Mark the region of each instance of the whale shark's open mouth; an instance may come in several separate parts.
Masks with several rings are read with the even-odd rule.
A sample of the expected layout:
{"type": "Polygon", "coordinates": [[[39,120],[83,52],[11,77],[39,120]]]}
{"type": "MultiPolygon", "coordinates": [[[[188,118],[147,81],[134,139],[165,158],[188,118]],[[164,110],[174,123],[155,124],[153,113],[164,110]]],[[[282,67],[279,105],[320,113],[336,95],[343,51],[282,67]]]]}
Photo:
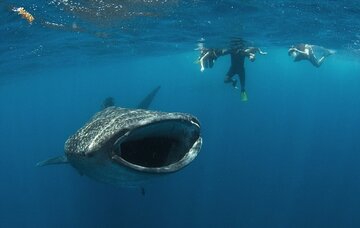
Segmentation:
{"type": "Polygon", "coordinates": [[[192,120],[174,119],[172,120],[164,120],[157,122],[148,124],[132,130],[121,136],[115,143],[112,157],[116,162],[136,170],[153,173],[165,173],[177,171],[192,161],[196,156],[200,150],[202,142],[200,135],[200,126],[196,119],[192,120]]]}

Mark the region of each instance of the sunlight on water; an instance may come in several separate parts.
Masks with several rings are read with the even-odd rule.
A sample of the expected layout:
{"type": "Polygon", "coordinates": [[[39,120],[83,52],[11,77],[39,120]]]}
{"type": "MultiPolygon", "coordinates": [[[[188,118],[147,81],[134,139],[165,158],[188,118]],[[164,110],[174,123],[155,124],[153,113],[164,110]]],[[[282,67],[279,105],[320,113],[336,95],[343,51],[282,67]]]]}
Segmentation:
{"type": "Polygon", "coordinates": [[[23,58],[33,52],[33,61],[44,63],[43,59],[35,60],[39,57],[45,56],[49,59],[56,59],[53,53],[60,54],[59,50],[66,55],[79,55],[78,49],[84,58],[99,56],[149,56],[193,51],[196,47],[198,40],[202,38],[211,46],[223,47],[232,37],[241,37],[253,45],[267,47],[276,46],[280,48],[286,48],[295,43],[305,42],[327,47],[336,50],[338,54],[359,56],[360,48],[360,21],[357,17],[360,13],[360,4],[353,1],[329,2],[307,1],[303,2],[285,1],[234,1],[226,0],[212,1],[190,0],[93,0],[89,1],[79,0],[62,0],[40,1],[33,0],[25,5],[15,3],[9,4],[3,2],[2,17],[5,22],[1,28],[4,41],[0,45],[2,51],[0,55],[12,57],[0,64],[11,65],[14,59],[22,59],[21,63],[27,64],[30,59],[23,58]],[[23,6],[26,11],[21,14],[12,10],[23,6]],[[26,12],[34,18],[26,24],[26,12]]]}

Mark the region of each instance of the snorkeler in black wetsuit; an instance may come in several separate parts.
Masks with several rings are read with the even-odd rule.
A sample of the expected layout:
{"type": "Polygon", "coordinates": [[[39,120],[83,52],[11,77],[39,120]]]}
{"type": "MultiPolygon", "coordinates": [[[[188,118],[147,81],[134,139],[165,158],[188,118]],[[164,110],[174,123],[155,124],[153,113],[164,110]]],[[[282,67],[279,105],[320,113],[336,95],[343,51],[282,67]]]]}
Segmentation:
{"type": "Polygon", "coordinates": [[[288,51],[288,55],[293,57],[294,61],[295,62],[299,61],[306,60],[310,61],[315,67],[320,67],[323,62],[325,58],[335,53],[336,52],[319,46],[307,44],[298,44],[290,47],[288,51]],[[320,49],[323,53],[322,57],[318,59],[315,55],[313,48],[320,49]]]}
{"type": "MultiPolygon", "coordinates": [[[[245,57],[249,57],[245,52],[239,49],[234,49],[236,50],[232,50],[228,51],[231,57],[231,64],[229,69],[224,80],[224,83],[232,83],[233,87],[237,88],[236,87],[237,82],[233,77],[237,74],[239,78],[241,90],[242,93],[245,92],[245,69],[244,67],[245,57]]],[[[226,54],[226,52],[223,53],[226,54]]]]}
{"type": "Polygon", "coordinates": [[[199,61],[201,65],[201,72],[206,68],[212,68],[216,59],[221,56],[230,54],[231,58],[231,64],[229,69],[224,80],[224,83],[232,83],[233,87],[236,88],[237,80],[233,79],[233,76],[237,74],[239,77],[241,93],[241,101],[247,101],[247,94],[245,88],[245,66],[244,68],[245,57],[249,58],[251,62],[255,61],[256,53],[258,52],[263,55],[267,54],[266,52],[262,52],[259,48],[253,47],[244,48],[243,46],[227,49],[203,49],[199,58],[199,61]]]}

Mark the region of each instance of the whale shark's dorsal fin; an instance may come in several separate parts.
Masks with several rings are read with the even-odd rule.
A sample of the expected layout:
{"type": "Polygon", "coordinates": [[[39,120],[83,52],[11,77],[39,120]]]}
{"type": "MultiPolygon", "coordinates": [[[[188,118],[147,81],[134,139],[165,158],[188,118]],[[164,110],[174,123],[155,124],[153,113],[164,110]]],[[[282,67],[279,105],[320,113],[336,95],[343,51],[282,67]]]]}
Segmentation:
{"type": "Polygon", "coordinates": [[[115,99],[112,97],[109,97],[105,98],[102,104],[101,109],[102,110],[109,107],[114,106],[115,106],[115,99]]]}
{"type": "MultiPolygon", "coordinates": [[[[161,86],[158,86],[150,92],[136,107],[136,108],[141,109],[148,109],[152,102],[154,98],[158,92],[160,90],[161,86]]],[[[112,106],[115,106],[115,99],[112,97],[108,97],[106,98],[105,98],[102,104],[101,109],[102,110],[112,106]]]]}
{"type": "Polygon", "coordinates": [[[161,87],[159,86],[158,86],[148,94],[137,106],[138,109],[148,109],[154,98],[161,87]]]}
{"type": "Polygon", "coordinates": [[[56,156],[58,157],[54,157],[37,163],[36,166],[39,167],[49,165],[50,165],[67,164],[68,162],[67,158],[64,156],[56,156]]]}

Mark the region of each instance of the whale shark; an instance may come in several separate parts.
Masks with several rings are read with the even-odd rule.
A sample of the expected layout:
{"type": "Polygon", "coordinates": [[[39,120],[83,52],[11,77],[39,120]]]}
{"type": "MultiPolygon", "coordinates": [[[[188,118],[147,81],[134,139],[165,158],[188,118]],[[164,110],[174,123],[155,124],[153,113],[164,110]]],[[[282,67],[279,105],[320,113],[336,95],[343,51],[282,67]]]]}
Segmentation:
{"type": "Polygon", "coordinates": [[[195,116],[185,113],[147,110],[160,87],[156,87],[135,109],[118,107],[111,105],[106,105],[104,109],[98,112],[80,129],[66,140],[64,148],[64,155],[52,158],[39,162],[37,166],[64,164],[69,164],[77,170],[81,175],[85,175],[95,180],[119,186],[135,186],[154,177],[163,176],[180,170],[193,161],[200,151],[202,143],[201,130],[199,121],[195,116]]]}

